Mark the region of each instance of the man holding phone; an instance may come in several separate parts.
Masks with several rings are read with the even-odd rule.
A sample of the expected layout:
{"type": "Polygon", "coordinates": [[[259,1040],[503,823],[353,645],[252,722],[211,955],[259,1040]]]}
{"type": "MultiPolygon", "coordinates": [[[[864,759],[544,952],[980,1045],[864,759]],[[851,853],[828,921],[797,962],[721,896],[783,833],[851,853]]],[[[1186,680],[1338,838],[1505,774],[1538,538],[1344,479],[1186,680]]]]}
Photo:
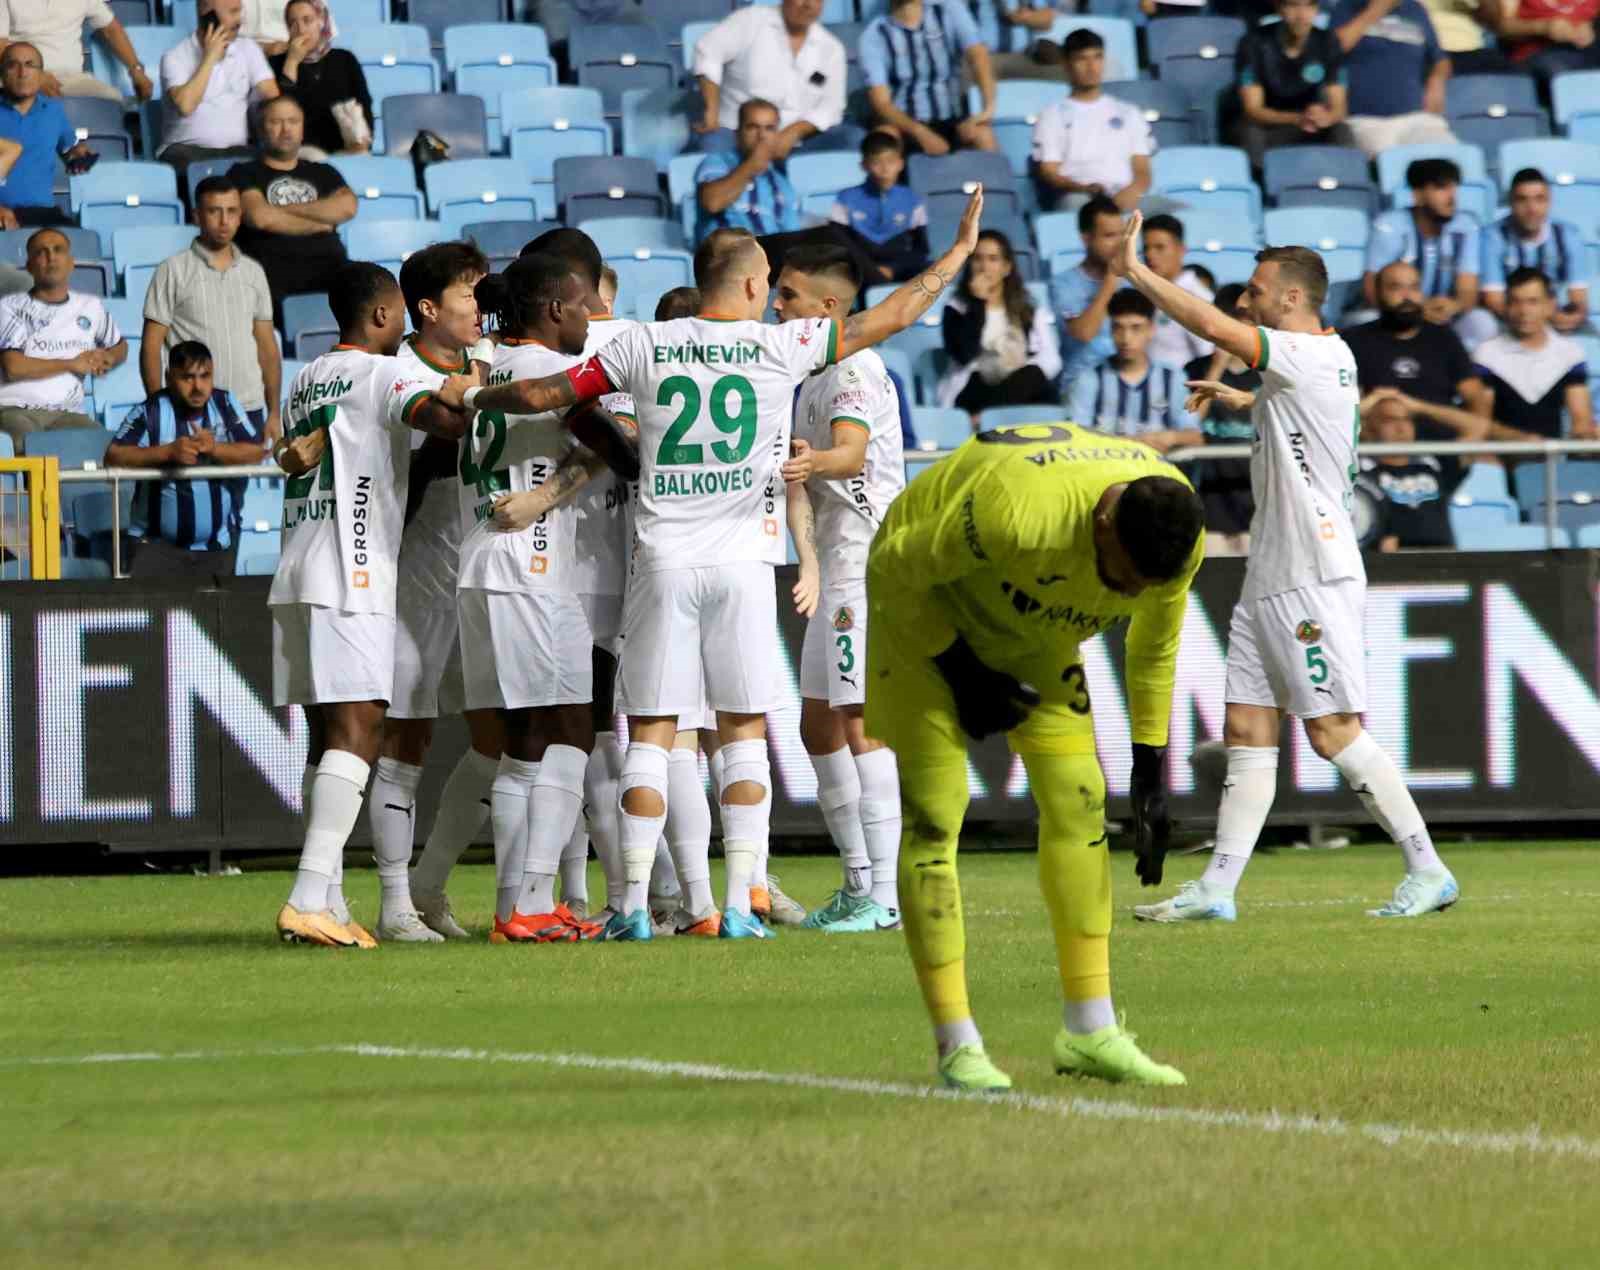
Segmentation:
{"type": "Polygon", "coordinates": [[[77,141],[75,131],[60,101],[40,95],[44,65],[38,49],[24,41],[13,41],[0,54],[0,138],[18,143],[23,149],[0,186],[0,229],[68,224],[68,218],[54,205],[53,186],[57,154],[67,162],[69,170],[85,170],[95,157],[85,144],[77,141]]]}
{"type": "Polygon", "coordinates": [[[257,43],[238,39],[242,21],[242,0],[202,0],[197,34],[168,49],[160,63],[160,80],[164,87],[164,128],[158,158],[181,169],[198,160],[228,157],[250,158],[248,116],[251,104],[280,96],[276,78],[257,43]]]}

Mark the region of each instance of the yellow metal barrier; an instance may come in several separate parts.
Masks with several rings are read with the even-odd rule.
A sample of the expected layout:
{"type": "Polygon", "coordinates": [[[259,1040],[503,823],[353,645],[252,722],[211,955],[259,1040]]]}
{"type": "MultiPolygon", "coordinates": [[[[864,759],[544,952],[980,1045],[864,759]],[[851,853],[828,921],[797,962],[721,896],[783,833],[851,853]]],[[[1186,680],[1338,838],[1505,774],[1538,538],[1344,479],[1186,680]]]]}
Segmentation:
{"type": "Polygon", "coordinates": [[[0,576],[14,579],[59,580],[61,539],[58,459],[54,457],[0,458],[0,576]]]}

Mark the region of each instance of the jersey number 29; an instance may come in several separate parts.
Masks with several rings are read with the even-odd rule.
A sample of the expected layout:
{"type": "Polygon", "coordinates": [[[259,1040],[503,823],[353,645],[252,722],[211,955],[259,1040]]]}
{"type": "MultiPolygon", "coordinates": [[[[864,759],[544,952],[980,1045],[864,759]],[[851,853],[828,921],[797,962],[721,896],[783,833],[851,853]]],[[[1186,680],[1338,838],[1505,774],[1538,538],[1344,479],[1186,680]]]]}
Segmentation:
{"type": "MultiPolygon", "coordinates": [[[[723,439],[712,443],[710,449],[717,460],[725,464],[739,463],[747,457],[755,442],[758,420],[755,393],[748,379],[739,375],[727,375],[716,380],[710,389],[708,402],[711,421],[718,430],[735,438],[732,443],[723,439]],[[738,394],[740,404],[736,413],[729,412],[730,396],[738,394]]],[[[700,415],[702,402],[700,386],[688,376],[672,376],[661,382],[656,400],[658,406],[669,407],[681,397],[683,405],[662,439],[656,459],[658,467],[705,463],[704,446],[697,442],[686,442],[685,437],[700,415]]]]}

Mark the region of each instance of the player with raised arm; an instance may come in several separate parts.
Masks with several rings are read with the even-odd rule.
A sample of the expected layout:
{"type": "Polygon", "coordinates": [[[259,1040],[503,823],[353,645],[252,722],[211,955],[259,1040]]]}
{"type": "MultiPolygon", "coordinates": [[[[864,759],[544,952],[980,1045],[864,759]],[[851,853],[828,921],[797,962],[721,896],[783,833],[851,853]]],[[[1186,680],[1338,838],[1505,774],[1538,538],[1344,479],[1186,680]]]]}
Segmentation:
{"type": "MultiPolygon", "coordinates": [[[[437,716],[462,712],[461,656],[458,635],[456,584],[462,535],[456,493],[457,444],[416,435],[408,487],[407,521],[401,542],[397,576],[395,682],[367,808],[382,892],[378,937],[387,941],[430,942],[469,935],[454,918],[444,887],[448,873],[482,827],[504,739],[498,715],[490,709],[466,712],[470,743],[446,781],[432,828],[414,874],[409,868],[415,840],[415,801],[437,716]]],[[[493,343],[483,339],[474,286],[488,271],[488,261],[474,244],[458,241],[433,244],[406,257],[398,278],[415,333],[406,337],[396,355],[418,379],[436,388],[449,375],[470,375],[493,357],[493,343]]]]}
{"type": "Polygon", "coordinates": [[[328,300],[340,328],[340,344],[299,372],[290,388],[284,439],[274,452],[286,472],[283,547],[268,599],[273,617],[274,703],[306,706],[315,770],[304,795],[305,839],[293,888],[276,921],[283,940],[341,947],[374,947],[377,941],[348,915],[338,883],[344,847],[360,813],[363,794],[380,745],[394,678],[396,579],[413,429],[448,440],[463,436],[467,421],[460,404],[468,376],[430,385],[394,356],[404,335],[402,292],[392,275],[375,264],[347,264],[332,278],[328,300]]]}
{"type": "MultiPolygon", "coordinates": [[[[1244,589],[1230,626],[1225,693],[1227,768],[1213,854],[1201,880],[1186,883],[1167,901],[1135,908],[1136,917],[1156,922],[1236,918],[1235,891],[1274,800],[1283,716],[1299,717],[1315,752],[1335,765],[1373,817],[1401,848],[1407,872],[1388,903],[1370,913],[1379,917],[1412,917],[1447,908],[1459,898],[1459,886],[1434,849],[1430,834],[1398,768],[1361,724],[1365,701],[1365,570],[1350,515],[1360,420],[1356,364],[1344,340],[1321,325],[1320,311],[1328,286],[1325,264],[1316,252],[1300,247],[1270,247],[1257,254],[1257,265],[1241,301],[1257,325],[1239,321],[1158,276],[1137,258],[1141,215],[1132,214],[1114,267],[1176,322],[1262,373],[1262,385],[1250,404],[1255,434],[1250,476],[1255,506],[1244,589]]],[[[1231,394],[1230,405],[1249,395],[1211,381],[1193,381],[1194,403],[1231,394]]]]}
{"type": "MultiPolygon", "coordinates": [[[[750,881],[769,825],[771,776],[765,738],[765,713],[779,702],[782,690],[772,568],[782,557],[780,467],[788,452],[794,387],[811,373],[906,328],[937,299],[971,254],[981,219],[981,187],[969,202],[956,243],[933,267],[874,307],[845,320],[811,319],[768,326],[759,320],[768,299],[768,261],[758,242],[742,231],[716,231],[696,250],[696,280],[704,305],[700,317],[637,326],[564,375],[475,390],[477,408],[537,413],[618,390],[631,393],[638,409],[640,480],[633,573],[624,605],[619,699],[631,722],[620,796],[626,910],[606,927],[611,938],[650,938],[647,890],[650,867],[666,815],[668,758],[679,714],[694,709],[700,682],[717,714],[723,773],[721,799],[727,879],[721,937],[765,938],[770,932],[750,915],[750,881]]],[[[603,454],[627,443],[604,420],[580,415],[573,431],[603,454]]]]}
{"type": "MultiPolygon", "coordinates": [[[[796,401],[793,455],[782,470],[787,481],[803,482],[814,503],[814,547],[821,569],[821,593],[806,628],[801,661],[801,737],[817,774],[819,808],[841,857],[844,879],[832,898],[801,924],[837,934],[899,928],[896,869],[901,831],[899,781],[893,752],[864,731],[868,626],[866,578],[868,548],[889,504],[905,487],[898,395],[877,353],[868,348],[805,380],[796,401]]],[[[785,255],[775,308],[780,320],[848,314],[861,284],[851,256],[837,247],[799,247],[785,255]]]]}

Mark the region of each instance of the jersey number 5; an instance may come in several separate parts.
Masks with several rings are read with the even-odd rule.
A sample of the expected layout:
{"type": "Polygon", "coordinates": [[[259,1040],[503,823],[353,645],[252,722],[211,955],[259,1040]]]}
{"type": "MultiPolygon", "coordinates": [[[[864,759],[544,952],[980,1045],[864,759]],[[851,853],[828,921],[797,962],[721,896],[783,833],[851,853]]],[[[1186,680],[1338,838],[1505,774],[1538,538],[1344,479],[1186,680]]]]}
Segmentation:
{"type": "MultiPolygon", "coordinates": [[[[309,495],[313,482],[317,480],[320,491],[331,491],[334,487],[334,450],[330,433],[326,441],[319,467],[286,480],[284,490],[285,499],[304,499],[309,495]]],[[[290,437],[306,437],[318,429],[331,429],[337,407],[331,403],[317,407],[304,419],[290,428],[290,437]]]]}
{"type": "MultiPolygon", "coordinates": [[[[754,391],[748,379],[739,375],[727,375],[716,380],[709,392],[709,409],[712,422],[718,430],[736,438],[731,444],[724,440],[713,442],[710,447],[716,459],[725,464],[739,463],[747,457],[755,441],[757,429],[757,407],[754,391]],[[729,413],[729,399],[736,392],[740,402],[737,413],[729,413]]],[[[681,397],[683,405],[661,441],[656,460],[658,467],[705,463],[704,446],[697,442],[686,442],[684,438],[699,417],[702,403],[700,386],[688,376],[672,376],[661,382],[656,400],[658,406],[669,407],[681,397]]]]}

